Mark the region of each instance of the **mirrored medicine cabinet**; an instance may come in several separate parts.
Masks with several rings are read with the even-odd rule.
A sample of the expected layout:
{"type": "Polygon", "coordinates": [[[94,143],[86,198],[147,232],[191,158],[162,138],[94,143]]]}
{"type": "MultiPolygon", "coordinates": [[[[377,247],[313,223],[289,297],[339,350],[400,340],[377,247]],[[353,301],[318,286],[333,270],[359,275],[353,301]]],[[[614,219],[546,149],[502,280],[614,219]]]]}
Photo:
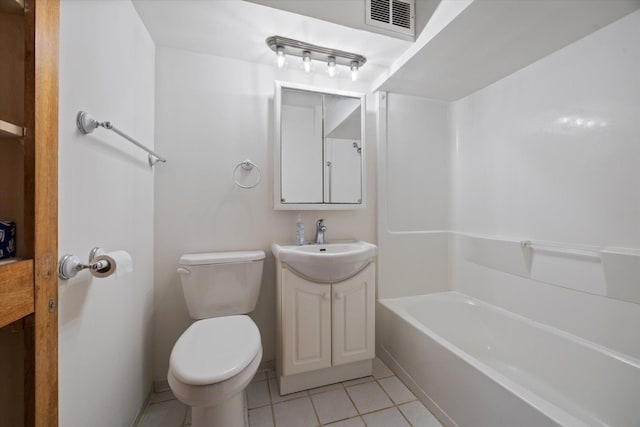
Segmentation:
{"type": "Polygon", "coordinates": [[[274,208],[284,210],[342,210],[363,208],[365,204],[364,172],[365,158],[364,131],[365,127],[365,97],[360,93],[323,89],[292,83],[276,82],[275,95],[274,208]]]}

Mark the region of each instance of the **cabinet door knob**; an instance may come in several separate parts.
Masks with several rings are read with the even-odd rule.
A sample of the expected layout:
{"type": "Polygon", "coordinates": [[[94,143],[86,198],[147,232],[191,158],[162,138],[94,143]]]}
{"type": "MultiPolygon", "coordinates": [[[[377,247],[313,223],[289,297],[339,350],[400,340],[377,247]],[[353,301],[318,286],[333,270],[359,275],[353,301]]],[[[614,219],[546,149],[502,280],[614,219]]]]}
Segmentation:
{"type": "Polygon", "coordinates": [[[336,296],[335,294],[337,300],[341,300],[344,296],[345,295],[341,292],[336,292],[336,296]]]}
{"type": "Polygon", "coordinates": [[[325,292],[323,295],[323,299],[328,301],[329,299],[330,301],[330,294],[329,292],[325,292]]]}

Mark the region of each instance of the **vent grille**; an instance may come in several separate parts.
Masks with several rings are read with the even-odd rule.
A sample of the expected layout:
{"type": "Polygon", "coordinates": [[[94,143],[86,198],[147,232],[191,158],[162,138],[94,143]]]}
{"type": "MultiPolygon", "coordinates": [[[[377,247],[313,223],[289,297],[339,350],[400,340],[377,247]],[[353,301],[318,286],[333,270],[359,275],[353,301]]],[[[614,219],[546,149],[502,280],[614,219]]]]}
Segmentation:
{"type": "Polygon", "coordinates": [[[402,34],[411,36],[415,36],[414,21],[414,14],[415,0],[365,0],[366,4],[366,24],[378,28],[380,28],[402,34]]]}
{"type": "Polygon", "coordinates": [[[411,28],[411,4],[407,3],[395,0],[394,0],[392,4],[392,24],[405,28],[411,28]]]}
{"type": "Polygon", "coordinates": [[[391,15],[390,10],[390,0],[371,0],[371,10],[370,15],[371,19],[377,21],[389,24],[391,15]]]}

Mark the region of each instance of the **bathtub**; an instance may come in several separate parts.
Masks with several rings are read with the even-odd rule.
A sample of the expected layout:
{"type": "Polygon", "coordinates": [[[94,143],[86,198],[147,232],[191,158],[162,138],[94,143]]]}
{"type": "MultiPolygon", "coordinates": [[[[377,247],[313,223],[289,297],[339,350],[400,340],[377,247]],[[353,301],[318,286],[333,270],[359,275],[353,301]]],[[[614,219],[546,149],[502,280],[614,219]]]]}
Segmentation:
{"type": "Polygon", "coordinates": [[[444,292],[413,297],[378,300],[377,309],[378,355],[419,397],[422,402],[447,426],[474,427],[615,426],[640,427],[640,361],[572,335],[456,292],[444,292]]]}

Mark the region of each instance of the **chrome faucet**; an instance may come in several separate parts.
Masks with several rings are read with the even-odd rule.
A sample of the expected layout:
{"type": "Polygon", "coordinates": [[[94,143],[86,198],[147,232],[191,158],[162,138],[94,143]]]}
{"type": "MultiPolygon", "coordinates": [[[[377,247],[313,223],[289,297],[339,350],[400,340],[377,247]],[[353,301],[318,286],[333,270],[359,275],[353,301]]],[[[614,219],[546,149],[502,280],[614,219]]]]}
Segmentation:
{"type": "Polygon", "coordinates": [[[325,242],[325,233],[327,229],[327,228],[324,224],[324,219],[319,219],[316,224],[316,234],[315,243],[318,244],[324,244],[325,242]]]}

